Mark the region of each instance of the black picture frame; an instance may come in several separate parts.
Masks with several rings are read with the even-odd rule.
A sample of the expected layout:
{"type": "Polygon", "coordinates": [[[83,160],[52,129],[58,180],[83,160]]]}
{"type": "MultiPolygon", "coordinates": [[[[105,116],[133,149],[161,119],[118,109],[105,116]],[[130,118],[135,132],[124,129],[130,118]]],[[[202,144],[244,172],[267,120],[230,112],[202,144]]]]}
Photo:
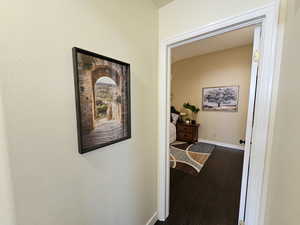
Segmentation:
{"type": "MultiPolygon", "coordinates": [[[[82,154],[107,146],[126,140],[131,138],[131,99],[130,90],[131,86],[130,81],[130,64],[86,50],[74,46],[72,50],[73,54],[74,84],[75,88],[76,117],[77,121],[78,151],[81,155],[82,154]],[[119,119],[117,124],[121,124],[120,128],[118,127],[115,129],[119,136],[105,142],[98,140],[102,138],[95,130],[95,115],[97,103],[95,95],[95,87],[96,83],[95,79],[98,77],[103,77],[108,76],[111,78],[119,76],[118,80],[119,82],[117,87],[120,94],[117,97],[117,103],[112,104],[118,104],[118,111],[117,115],[119,119]],[[95,68],[99,70],[99,74],[94,77],[93,76],[98,73],[95,68]],[[81,59],[87,59],[87,63],[81,59]],[[91,87],[86,88],[87,84],[91,87]],[[98,75],[101,73],[106,75],[98,75]],[[94,61],[91,64],[90,60],[94,61]],[[118,71],[113,68],[118,68],[118,71]],[[92,114],[92,120],[90,115],[90,114],[92,114]],[[94,131],[93,135],[90,134],[94,131]],[[91,131],[86,131],[91,129],[91,131]]],[[[109,130],[110,134],[113,130],[109,130]]]]}

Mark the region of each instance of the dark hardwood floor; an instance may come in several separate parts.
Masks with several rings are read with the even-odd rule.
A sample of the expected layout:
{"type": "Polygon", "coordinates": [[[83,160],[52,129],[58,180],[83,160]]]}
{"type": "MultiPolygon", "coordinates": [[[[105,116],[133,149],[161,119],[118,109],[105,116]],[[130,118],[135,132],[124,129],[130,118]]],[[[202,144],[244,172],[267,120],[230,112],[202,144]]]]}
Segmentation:
{"type": "Polygon", "coordinates": [[[203,168],[197,176],[194,176],[175,169],[171,169],[170,186],[170,214],[167,220],[163,222],[158,221],[155,225],[238,225],[238,219],[240,192],[243,160],[243,151],[230,149],[217,146],[203,168]]]}

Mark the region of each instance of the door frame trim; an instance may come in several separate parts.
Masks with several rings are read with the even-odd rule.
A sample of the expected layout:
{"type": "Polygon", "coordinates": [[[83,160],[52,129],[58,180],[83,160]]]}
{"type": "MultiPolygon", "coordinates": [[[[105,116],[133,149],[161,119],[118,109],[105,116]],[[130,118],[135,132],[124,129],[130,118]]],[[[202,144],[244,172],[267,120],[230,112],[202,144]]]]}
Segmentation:
{"type": "Polygon", "coordinates": [[[213,23],[203,26],[191,31],[179,34],[172,38],[164,40],[160,42],[159,61],[159,129],[158,182],[158,219],[163,221],[169,216],[169,181],[170,177],[169,170],[169,137],[170,105],[170,58],[171,48],[224,33],[230,31],[257,24],[261,24],[262,28],[262,34],[260,67],[257,90],[257,95],[253,133],[253,139],[252,150],[250,158],[248,190],[247,196],[245,220],[246,224],[259,225],[262,216],[261,213],[265,211],[265,193],[267,182],[265,182],[264,177],[266,170],[265,162],[271,137],[269,128],[271,117],[271,109],[275,103],[276,94],[274,94],[273,81],[277,72],[275,69],[277,32],[279,4],[274,2],[262,7],[248,11],[236,16],[229,17],[213,23]]]}

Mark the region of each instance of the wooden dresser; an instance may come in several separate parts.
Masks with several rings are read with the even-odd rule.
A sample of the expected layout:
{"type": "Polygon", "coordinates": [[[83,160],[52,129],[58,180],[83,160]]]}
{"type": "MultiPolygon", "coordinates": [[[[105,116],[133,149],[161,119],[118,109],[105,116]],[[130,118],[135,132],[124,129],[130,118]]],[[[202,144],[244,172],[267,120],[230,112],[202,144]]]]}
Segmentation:
{"type": "Polygon", "coordinates": [[[199,124],[191,124],[181,123],[177,123],[176,128],[176,133],[178,142],[179,141],[184,141],[188,142],[193,143],[198,141],[198,132],[199,124]]]}

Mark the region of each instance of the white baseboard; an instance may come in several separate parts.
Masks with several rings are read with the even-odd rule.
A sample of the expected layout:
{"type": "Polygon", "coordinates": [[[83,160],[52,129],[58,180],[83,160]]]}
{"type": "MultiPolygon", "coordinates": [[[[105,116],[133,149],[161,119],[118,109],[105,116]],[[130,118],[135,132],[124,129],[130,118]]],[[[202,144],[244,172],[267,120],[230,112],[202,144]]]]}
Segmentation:
{"type": "Polygon", "coordinates": [[[212,144],[224,147],[236,149],[240,150],[244,150],[244,145],[237,145],[225,143],[221,142],[213,141],[202,139],[198,139],[198,142],[202,142],[210,144],[212,144]]]}
{"type": "Polygon", "coordinates": [[[157,216],[157,212],[155,212],[153,216],[150,218],[146,224],[147,225],[154,225],[157,221],[158,220],[157,216]]]}

